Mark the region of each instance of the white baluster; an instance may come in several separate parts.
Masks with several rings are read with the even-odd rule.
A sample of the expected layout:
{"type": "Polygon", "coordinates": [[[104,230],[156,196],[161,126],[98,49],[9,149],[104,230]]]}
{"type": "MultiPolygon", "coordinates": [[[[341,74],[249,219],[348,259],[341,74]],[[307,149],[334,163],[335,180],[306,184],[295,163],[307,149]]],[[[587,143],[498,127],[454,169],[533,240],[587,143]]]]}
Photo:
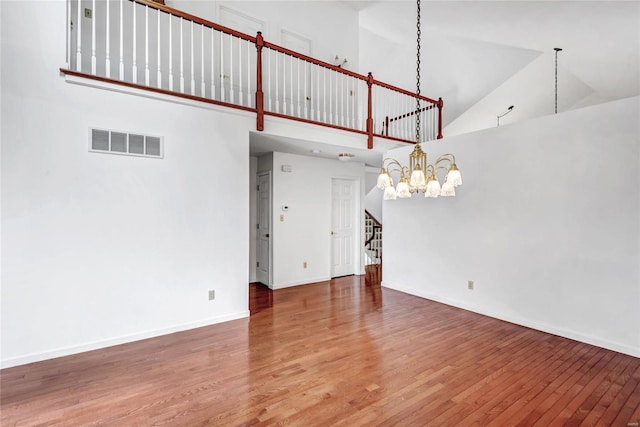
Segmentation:
{"type": "Polygon", "coordinates": [[[332,77],[334,73],[333,70],[328,70],[329,88],[329,123],[334,123],[333,101],[333,79],[332,77]]]}
{"type": "Polygon", "coordinates": [[[204,61],[205,63],[204,48],[204,36],[205,26],[201,24],[201,56],[200,60],[201,66],[201,95],[203,98],[206,97],[205,74],[205,68],[204,61]]]}
{"type": "Polygon", "coordinates": [[[194,38],[193,31],[194,23],[195,22],[191,21],[190,30],[190,64],[191,78],[190,83],[191,95],[195,95],[195,86],[194,53],[194,38]]]}
{"type": "Polygon", "coordinates": [[[247,48],[247,106],[251,107],[253,99],[251,95],[252,95],[251,88],[251,59],[252,45],[248,42],[246,42],[247,48]]]}
{"type": "Polygon", "coordinates": [[[238,77],[239,81],[238,83],[239,91],[238,96],[240,105],[243,105],[244,96],[243,89],[242,68],[243,70],[242,63],[242,40],[244,39],[238,38],[238,77]]]}
{"type": "Polygon", "coordinates": [[[111,76],[110,53],[110,2],[106,1],[106,37],[105,60],[105,76],[110,79],[111,76]]]}
{"type": "Polygon", "coordinates": [[[149,19],[148,12],[149,14],[149,9],[148,5],[145,5],[145,85],[148,86],[150,85],[150,80],[149,59],[149,19]]]}
{"type": "Polygon", "coordinates": [[[307,78],[309,66],[310,64],[306,61],[304,61],[303,66],[303,71],[304,79],[303,77],[304,91],[304,95],[303,99],[304,105],[304,117],[308,119],[309,118],[308,105],[307,83],[307,78]]]}
{"type": "Polygon", "coordinates": [[[71,70],[71,43],[72,35],[71,30],[72,32],[71,0],[67,0],[67,12],[66,16],[67,20],[66,25],[67,23],[66,32],[67,40],[66,59],[66,68],[71,70]]]}
{"type": "Polygon", "coordinates": [[[327,121],[327,108],[326,110],[327,102],[327,69],[323,67],[323,120],[321,120],[325,123],[329,123],[327,121]]]}
{"type": "Polygon", "coordinates": [[[229,51],[230,55],[229,62],[229,68],[230,90],[230,101],[233,105],[234,101],[234,80],[233,57],[233,36],[229,35],[229,51]]]}
{"type": "Polygon", "coordinates": [[[301,61],[300,59],[296,59],[296,73],[297,91],[296,95],[297,103],[297,116],[301,118],[301,97],[302,91],[300,87],[300,80],[301,82],[300,73],[300,65],[301,61]]]}
{"type": "Polygon", "coordinates": [[[77,20],[76,49],[76,71],[82,72],[82,46],[81,48],[82,41],[81,37],[82,29],[81,22],[82,24],[82,18],[81,11],[82,9],[81,0],[78,0],[77,20]]]}
{"type": "Polygon", "coordinates": [[[122,82],[124,79],[124,47],[123,49],[124,44],[123,40],[124,40],[123,34],[124,30],[123,11],[123,0],[120,0],[120,17],[119,22],[120,20],[119,30],[120,34],[119,35],[119,78],[122,82]]]}
{"type": "Polygon", "coordinates": [[[180,58],[180,92],[184,94],[184,41],[184,37],[183,24],[184,20],[181,16],[180,19],[180,50],[179,54],[180,58]]]}
{"type": "Polygon", "coordinates": [[[224,70],[224,34],[226,33],[220,32],[220,76],[221,96],[221,100],[224,101],[225,99],[224,70]]]}
{"type": "Polygon", "coordinates": [[[286,59],[287,61],[287,56],[283,54],[279,54],[282,58],[282,114],[287,114],[287,66],[286,59]]]}
{"type": "Polygon", "coordinates": [[[317,121],[321,121],[321,117],[320,98],[321,100],[320,83],[321,79],[320,74],[322,67],[316,65],[316,98],[315,96],[316,114],[315,118],[317,121]]]}
{"type": "Polygon", "coordinates": [[[137,84],[137,10],[136,3],[134,2],[132,3],[133,11],[133,53],[132,74],[132,82],[137,84]]]}
{"type": "Polygon", "coordinates": [[[293,67],[293,63],[294,59],[293,56],[289,56],[290,60],[289,68],[290,84],[290,109],[289,113],[290,117],[295,115],[294,104],[294,88],[293,67]]]}
{"type": "Polygon", "coordinates": [[[268,65],[267,67],[268,71],[266,75],[268,84],[267,83],[268,95],[268,111],[273,111],[272,106],[272,83],[271,79],[272,71],[272,65],[271,67],[272,62],[271,59],[273,51],[270,48],[266,51],[268,52],[267,59],[268,65]]]}
{"type": "Polygon", "coordinates": [[[161,11],[156,9],[157,17],[157,87],[160,88],[162,87],[162,83],[161,60],[161,11]]]}
{"type": "Polygon", "coordinates": [[[95,14],[96,10],[95,5],[95,0],[92,0],[92,9],[94,16],[91,20],[92,36],[92,45],[91,68],[91,75],[96,75],[97,74],[96,70],[97,66],[96,53],[96,28],[95,21],[96,17],[95,14]]]}
{"type": "Polygon", "coordinates": [[[174,82],[173,69],[173,57],[172,26],[173,28],[172,21],[172,15],[167,13],[169,25],[169,57],[168,61],[169,73],[169,91],[173,91],[174,82]]]}
{"type": "Polygon", "coordinates": [[[351,96],[352,90],[353,78],[349,77],[346,81],[347,91],[345,94],[347,100],[346,105],[346,124],[348,128],[353,128],[352,126],[351,115],[351,101],[352,103],[351,96]]]}
{"type": "Polygon", "coordinates": [[[211,29],[211,99],[215,99],[215,65],[214,61],[215,53],[214,49],[215,43],[214,39],[215,31],[216,30],[211,29]]]}
{"type": "Polygon", "coordinates": [[[280,100],[279,102],[280,97],[279,90],[279,69],[278,62],[279,64],[277,53],[276,51],[272,51],[275,56],[275,89],[276,96],[275,100],[276,104],[276,112],[280,112],[280,100]]]}
{"type": "Polygon", "coordinates": [[[345,115],[346,117],[344,105],[345,93],[345,75],[341,74],[340,82],[341,84],[341,93],[340,98],[341,108],[340,106],[341,112],[340,110],[341,124],[343,126],[345,126],[345,115]]]}

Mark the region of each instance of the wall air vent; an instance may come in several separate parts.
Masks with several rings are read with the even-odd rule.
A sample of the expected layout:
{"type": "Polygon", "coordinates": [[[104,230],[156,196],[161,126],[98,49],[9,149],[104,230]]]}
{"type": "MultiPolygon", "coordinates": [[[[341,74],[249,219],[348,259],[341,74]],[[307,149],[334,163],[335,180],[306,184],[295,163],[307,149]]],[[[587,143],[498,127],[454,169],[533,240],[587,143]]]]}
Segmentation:
{"type": "Polygon", "coordinates": [[[91,128],[89,139],[89,151],[96,152],[137,156],[159,158],[163,158],[163,138],[161,137],[114,131],[91,128]]]}

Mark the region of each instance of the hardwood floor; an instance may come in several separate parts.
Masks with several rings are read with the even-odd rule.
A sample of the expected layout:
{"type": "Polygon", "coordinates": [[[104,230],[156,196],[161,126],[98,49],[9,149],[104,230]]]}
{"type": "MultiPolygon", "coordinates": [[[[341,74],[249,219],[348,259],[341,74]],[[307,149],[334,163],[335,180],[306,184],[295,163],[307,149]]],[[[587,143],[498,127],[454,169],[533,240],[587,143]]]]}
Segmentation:
{"type": "Polygon", "coordinates": [[[116,426],[174,425],[179,426],[226,425],[356,426],[360,425],[527,426],[633,426],[640,422],[640,359],[558,337],[375,286],[366,285],[364,276],[350,277],[272,292],[260,285],[251,285],[251,318],[239,320],[63,358],[1,370],[1,426],[93,425],[116,426]]]}

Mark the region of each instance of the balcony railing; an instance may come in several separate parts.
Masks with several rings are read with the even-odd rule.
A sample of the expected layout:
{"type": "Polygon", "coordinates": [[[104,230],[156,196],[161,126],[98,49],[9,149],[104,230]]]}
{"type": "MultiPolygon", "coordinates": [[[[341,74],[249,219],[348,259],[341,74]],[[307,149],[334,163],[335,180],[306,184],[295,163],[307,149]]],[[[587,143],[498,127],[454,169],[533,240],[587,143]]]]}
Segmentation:
{"type": "MultiPolygon", "coordinates": [[[[376,80],[370,74],[365,76],[296,52],[266,41],[259,32],[254,37],[149,0],[67,0],[69,27],[67,42],[67,67],[61,72],[254,112],[257,116],[257,130],[264,130],[264,115],[276,116],[336,128],[367,135],[368,147],[372,149],[374,136],[406,142],[415,143],[415,94],[376,80]]],[[[421,97],[425,107],[421,111],[422,137],[425,141],[442,137],[442,101],[421,97]]]]}

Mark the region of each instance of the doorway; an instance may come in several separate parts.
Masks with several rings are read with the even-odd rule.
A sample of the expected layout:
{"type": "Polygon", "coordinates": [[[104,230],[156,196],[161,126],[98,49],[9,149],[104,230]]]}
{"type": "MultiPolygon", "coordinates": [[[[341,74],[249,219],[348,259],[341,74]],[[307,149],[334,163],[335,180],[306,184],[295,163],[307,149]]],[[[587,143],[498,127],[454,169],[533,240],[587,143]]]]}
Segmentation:
{"type": "Polygon", "coordinates": [[[348,275],[356,274],[356,233],[358,229],[356,218],[356,182],[352,179],[342,179],[332,178],[332,202],[331,211],[332,215],[331,226],[331,278],[348,275]]]}
{"type": "Polygon", "coordinates": [[[256,280],[261,283],[270,287],[272,286],[271,277],[271,187],[271,176],[270,172],[258,174],[258,195],[257,218],[258,219],[256,241],[256,256],[257,260],[256,273],[256,280]]]}

